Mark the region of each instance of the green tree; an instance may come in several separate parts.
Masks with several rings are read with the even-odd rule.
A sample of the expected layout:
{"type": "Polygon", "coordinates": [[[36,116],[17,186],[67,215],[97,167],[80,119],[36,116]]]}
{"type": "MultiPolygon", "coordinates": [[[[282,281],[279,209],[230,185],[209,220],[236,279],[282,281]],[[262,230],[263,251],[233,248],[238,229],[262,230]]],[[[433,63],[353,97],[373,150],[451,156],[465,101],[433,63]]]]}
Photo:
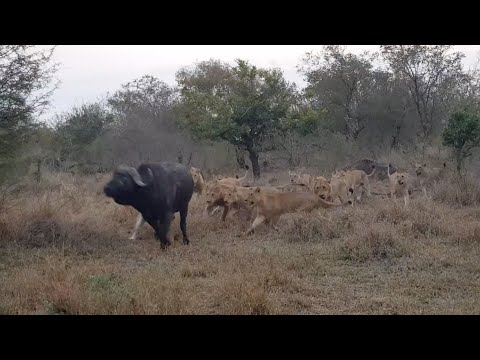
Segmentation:
{"type": "Polygon", "coordinates": [[[306,102],[300,98],[298,103],[294,106],[292,111],[285,117],[280,120],[278,127],[274,130],[275,136],[274,144],[276,149],[279,149],[286,154],[288,163],[291,169],[299,166],[303,160],[308,162],[308,154],[313,151],[321,149],[320,141],[322,140],[321,132],[325,131],[326,117],[326,111],[322,110],[316,111],[306,102]]]}
{"type": "Polygon", "coordinates": [[[193,68],[184,68],[177,72],[177,80],[179,84],[183,101],[179,109],[183,120],[191,129],[194,135],[200,138],[226,141],[248,152],[255,178],[260,177],[260,169],[258,161],[259,153],[266,151],[271,144],[271,139],[281,120],[287,116],[295,101],[295,85],[287,82],[279,69],[264,69],[251,65],[246,61],[237,59],[235,67],[218,61],[212,60],[199,63],[193,68]]]}
{"type": "Polygon", "coordinates": [[[90,104],[85,104],[79,107],[74,107],[71,111],[59,116],[57,119],[56,131],[62,144],[62,148],[61,155],[70,158],[76,158],[73,160],[78,160],[85,154],[85,150],[98,138],[104,133],[108,125],[113,122],[113,116],[102,103],[92,103],[90,104]]]}
{"type": "Polygon", "coordinates": [[[480,145],[480,118],[478,115],[463,111],[461,112],[456,112],[451,115],[445,128],[442,133],[443,145],[453,148],[457,165],[457,171],[460,173],[465,159],[472,155],[471,150],[480,145]]]}

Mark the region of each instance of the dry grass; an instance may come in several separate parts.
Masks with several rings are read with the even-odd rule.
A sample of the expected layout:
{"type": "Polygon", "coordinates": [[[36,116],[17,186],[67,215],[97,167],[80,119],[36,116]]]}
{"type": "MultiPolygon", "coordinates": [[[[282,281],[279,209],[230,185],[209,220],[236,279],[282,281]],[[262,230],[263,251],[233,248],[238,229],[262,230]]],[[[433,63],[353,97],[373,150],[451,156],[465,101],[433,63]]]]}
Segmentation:
{"type": "MultiPolygon", "coordinates": [[[[363,205],[319,213],[284,215],[275,231],[263,225],[252,237],[243,235],[248,225],[235,219],[222,224],[218,217],[202,218],[202,201],[193,195],[188,225],[192,243],[189,247],[182,246],[177,217],[172,225],[172,234],[177,240],[170,249],[162,252],[149,225],[142,228],[136,241],[128,240],[137,214],[134,210],[114,203],[103,195],[102,188],[108,177],[76,177],[61,174],[44,178],[40,184],[21,184],[7,196],[1,205],[7,210],[0,213],[0,313],[5,314],[480,314],[480,211],[477,207],[480,196],[478,184],[468,177],[461,187],[452,177],[432,188],[432,199],[424,199],[420,192],[415,192],[409,209],[405,209],[401,200],[397,204],[385,197],[375,196],[363,205]]],[[[377,192],[387,192],[383,184],[378,184],[377,192]]]]}

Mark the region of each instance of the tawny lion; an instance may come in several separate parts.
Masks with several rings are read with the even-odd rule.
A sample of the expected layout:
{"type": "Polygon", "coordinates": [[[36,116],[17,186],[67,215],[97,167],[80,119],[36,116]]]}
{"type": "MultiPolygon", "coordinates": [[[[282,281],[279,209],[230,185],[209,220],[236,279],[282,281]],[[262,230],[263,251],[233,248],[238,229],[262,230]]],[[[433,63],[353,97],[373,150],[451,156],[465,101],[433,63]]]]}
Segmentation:
{"type": "Polygon", "coordinates": [[[402,173],[398,171],[390,175],[390,166],[389,164],[387,171],[389,182],[390,197],[396,202],[396,195],[402,196],[404,200],[404,206],[407,207],[409,203],[409,196],[410,186],[409,181],[408,174],[402,173]]]}
{"type": "Polygon", "coordinates": [[[444,162],[442,167],[431,167],[426,164],[415,164],[416,169],[415,172],[422,188],[425,197],[427,193],[426,187],[433,184],[437,181],[444,175],[446,167],[446,163],[444,162]]]}
{"type": "Polygon", "coordinates": [[[272,187],[274,188],[281,192],[308,192],[311,190],[310,189],[307,185],[303,184],[291,183],[289,184],[276,186],[272,187]]]}
{"type": "Polygon", "coordinates": [[[195,167],[191,167],[190,171],[194,182],[194,192],[201,195],[204,192],[205,188],[205,182],[204,177],[200,169],[199,169],[195,167]]]}
{"type": "Polygon", "coordinates": [[[220,183],[224,184],[228,184],[236,186],[241,186],[244,180],[247,178],[248,174],[249,166],[247,165],[245,165],[246,172],[244,176],[240,178],[232,178],[234,177],[225,178],[217,180],[220,183]]]}
{"type": "Polygon", "coordinates": [[[263,190],[259,187],[251,188],[245,201],[252,206],[256,206],[257,210],[257,214],[255,219],[246,234],[251,234],[261,224],[267,220],[275,227],[282,214],[300,211],[311,211],[320,207],[327,208],[342,206],[327,201],[311,193],[303,192],[297,192],[277,193],[263,190]]]}
{"type": "Polygon", "coordinates": [[[362,196],[366,191],[367,197],[371,197],[371,194],[369,181],[369,177],[373,176],[376,170],[376,169],[372,164],[373,170],[370,174],[366,174],[363,170],[340,171],[336,174],[343,178],[347,185],[347,188],[353,190],[353,192],[356,196],[357,201],[361,201],[362,196]],[[360,188],[362,190],[359,192],[356,190],[360,188]]]}
{"type": "MultiPolygon", "coordinates": [[[[225,204],[230,207],[234,207],[238,210],[242,210],[246,212],[249,220],[253,214],[255,207],[248,203],[248,196],[252,188],[251,187],[235,186],[227,189],[225,193],[224,200],[225,204]]],[[[269,192],[280,192],[280,190],[276,187],[265,186],[267,187],[259,187],[263,190],[269,192]]]]}
{"type": "Polygon", "coordinates": [[[311,190],[313,190],[313,178],[311,175],[307,174],[301,174],[300,172],[292,171],[289,170],[288,172],[291,184],[302,184],[306,186],[311,190]]]}
{"type": "Polygon", "coordinates": [[[315,178],[314,185],[314,194],[327,201],[334,202],[338,198],[343,205],[349,204],[353,205],[351,198],[353,194],[353,189],[348,189],[346,183],[343,178],[336,176],[332,176],[330,182],[323,177],[319,177],[315,178]]]}
{"type": "Polygon", "coordinates": [[[217,180],[206,184],[205,196],[206,206],[204,212],[209,215],[213,215],[221,208],[223,208],[222,221],[224,221],[230,209],[230,206],[226,204],[224,198],[228,191],[229,191],[236,186],[229,183],[223,183],[217,180]]]}

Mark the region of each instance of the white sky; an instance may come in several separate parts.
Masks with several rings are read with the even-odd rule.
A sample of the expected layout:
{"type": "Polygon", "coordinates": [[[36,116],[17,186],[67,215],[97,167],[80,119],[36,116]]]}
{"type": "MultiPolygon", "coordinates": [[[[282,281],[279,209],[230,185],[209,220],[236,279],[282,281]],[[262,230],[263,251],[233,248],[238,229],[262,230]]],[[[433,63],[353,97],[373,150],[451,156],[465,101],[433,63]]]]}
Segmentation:
{"type": "MultiPolygon", "coordinates": [[[[52,96],[50,110],[43,116],[47,118],[58,112],[68,111],[72,106],[94,101],[119,89],[121,85],[147,74],[153,75],[171,85],[175,84],[175,73],[179,68],[212,58],[231,63],[237,58],[245,59],[260,67],[278,67],[282,69],[286,78],[303,86],[302,78],[297,72],[296,67],[306,52],[320,50],[323,45],[59,45],[54,54],[55,61],[61,63],[57,76],[61,82],[59,87],[52,96]]],[[[464,52],[466,56],[464,63],[466,67],[472,66],[480,54],[480,45],[455,45],[454,50],[464,52]]],[[[365,50],[379,50],[379,45],[349,45],[348,49],[355,54],[365,50]]]]}

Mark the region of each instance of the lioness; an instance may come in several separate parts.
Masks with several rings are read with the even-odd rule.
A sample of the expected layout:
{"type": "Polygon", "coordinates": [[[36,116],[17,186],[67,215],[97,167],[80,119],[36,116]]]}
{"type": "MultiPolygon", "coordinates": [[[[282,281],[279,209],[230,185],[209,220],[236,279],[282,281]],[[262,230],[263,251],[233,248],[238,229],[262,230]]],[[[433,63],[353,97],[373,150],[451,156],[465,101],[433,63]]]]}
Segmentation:
{"type": "Polygon", "coordinates": [[[341,206],[325,200],[311,193],[303,192],[295,192],[279,193],[271,192],[256,186],[256,188],[251,188],[245,201],[252,206],[256,206],[257,210],[257,214],[255,219],[246,234],[250,234],[261,224],[268,220],[274,227],[282,214],[300,211],[309,211],[321,207],[328,208],[341,206]]]}
{"type": "Polygon", "coordinates": [[[396,195],[402,196],[404,200],[404,206],[407,207],[409,202],[409,187],[410,187],[408,179],[408,174],[399,172],[398,171],[390,175],[390,165],[387,170],[387,174],[389,179],[389,183],[390,195],[392,199],[396,200],[396,195]]]}
{"type": "Polygon", "coordinates": [[[367,197],[371,197],[370,186],[369,181],[369,177],[373,176],[376,170],[376,169],[372,164],[373,170],[370,174],[366,174],[363,170],[358,170],[344,171],[342,170],[338,172],[338,176],[342,177],[346,183],[348,189],[352,189],[354,194],[355,194],[358,201],[361,201],[362,196],[366,191],[367,197]],[[360,188],[362,190],[359,192],[356,190],[360,188]]]}
{"type": "Polygon", "coordinates": [[[290,184],[275,186],[274,188],[281,192],[306,192],[310,191],[309,187],[307,185],[303,184],[292,183],[290,184]]]}
{"type": "Polygon", "coordinates": [[[307,174],[302,174],[298,172],[293,171],[288,171],[289,176],[291,185],[292,184],[302,184],[306,186],[311,190],[313,190],[313,178],[311,175],[307,174]]]}
{"type": "Polygon", "coordinates": [[[415,164],[416,168],[415,172],[420,182],[420,186],[421,186],[423,190],[424,196],[428,196],[427,195],[426,185],[431,185],[438,180],[444,175],[446,167],[446,163],[444,162],[442,167],[431,167],[426,164],[415,164]]]}
{"type": "Polygon", "coordinates": [[[343,178],[335,176],[332,176],[330,182],[323,177],[319,177],[315,178],[314,185],[314,194],[327,201],[334,202],[338,197],[342,205],[348,204],[354,204],[350,198],[353,193],[353,189],[347,189],[347,185],[343,178]]]}
{"type": "MultiPolygon", "coordinates": [[[[226,189],[224,197],[224,201],[227,206],[236,208],[238,210],[242,210],[246,212],[249,220],[253,214],[253,212],[255,207],[248,203],[248,196],[252,188],[250,187],[237,186],[230,188],[226,189]]],[[[261,187],[262,190],[269,192],[281,192],[275,187],[270,187],[261,187]]]]}
{"type": "Polygon", "coordinates": [[[214,181],[207,184],[205,194],[205,199],[207,204],[205,210],[205,214],[212,215],[223,206],[222,221],[224,221],[231,207],[225,203],[224,198],[227,192],[235,186],[228,183],[223,183],[219,181],[214,181]]]}
{"type": "Polygon", "coordinates": [[[236,186],[241,186],[243,181],[247,178],[248,174],[249,166],[247,165],[245,165],[246,172],[244,176],[240,178],[236,177],[236,178],[231,177],[227,178],[220,179],[216,180],[220,183],[224,184],[228,184],[236,186]]]}
{"type": "Polygon", "coordinates": [[[194,192],[195,192],[202,195],[205,189],[205,181],[202,173],[200,169],[193,167],[192,166],[190,170],[194,183],[194,192]]]}

